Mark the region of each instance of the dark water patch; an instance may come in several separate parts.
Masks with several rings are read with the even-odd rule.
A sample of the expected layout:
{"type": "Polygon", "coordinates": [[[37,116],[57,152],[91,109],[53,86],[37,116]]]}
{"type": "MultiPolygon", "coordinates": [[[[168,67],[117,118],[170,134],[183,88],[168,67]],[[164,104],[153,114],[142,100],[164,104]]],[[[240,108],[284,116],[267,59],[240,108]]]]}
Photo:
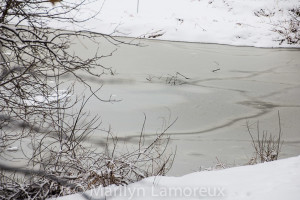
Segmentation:
{"type": "Polygon", "coordinates": [[[237,103],[245,106],[248,106],[256,109],[267,110],[268,110],[281,107],[300,107],[300,105],[284,105],[274,104],[270,102],[258,101],[241,101],[243,102],[239,102],[237,103]]]}

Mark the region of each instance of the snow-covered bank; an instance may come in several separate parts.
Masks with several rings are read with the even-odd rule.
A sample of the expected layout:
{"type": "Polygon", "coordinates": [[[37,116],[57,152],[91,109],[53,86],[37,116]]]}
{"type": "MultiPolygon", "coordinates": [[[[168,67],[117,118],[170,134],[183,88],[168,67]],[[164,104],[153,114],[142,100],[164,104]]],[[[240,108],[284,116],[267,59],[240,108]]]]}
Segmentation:
{"type": "MultiPolygon", "coordinates": [[[[213,43],[262,47],[300,47],[299,43],[292,45],[287,44],[285,40],[280,46],[281,35],[275,29],[285,31],[285,28],[289,28],[289,20],[291,19],[290,10],[294,8],[299,8],[299,0],[192,0],[111,0],[107,1],[103,0],[99,0],[87,6],[76,17],[82,17],[87,16],[87,13],[94,13],[101,8],[101,12],[93,19],[84,23],[84,27],[92,31],[119,36],[150,38],[165,40],[213,43]]],[[[63,24],[64,29],[67,25],[63,24]]]]}
{"type": "MultiPolygon", "coordinates": [[[[247,200],[245,199],[278,200],[287,199],[292,200],[296,200],[300,199],[300,156],[272,162],[249,166],[244,166],[215,171],[209,171],[197,172],[180,177],[151,177],[125,187],[112,186],[105,188],[98,188],[87,192],[97,199],[105,199],[105,194],[107,199],[165,199],[214,199],[247,200]]],[[[84,199],[80,194],[76,194],[59,198],[60,200],[77,199],[84,199]]]]}

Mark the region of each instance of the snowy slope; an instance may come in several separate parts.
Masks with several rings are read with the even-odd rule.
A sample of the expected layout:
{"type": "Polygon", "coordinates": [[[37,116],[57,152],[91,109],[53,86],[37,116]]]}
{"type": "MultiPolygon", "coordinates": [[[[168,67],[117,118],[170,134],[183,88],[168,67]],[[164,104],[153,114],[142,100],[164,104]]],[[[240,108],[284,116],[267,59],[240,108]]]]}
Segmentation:
{"type": "MultiPolygon", "coordinates": [[[[121,36],[153,38],[165,40],[227,44],[234,45],[241,45],[261,47],[300,47],[300,45],[289,45],[284,42],[281,46],[279,40],[283,37],[273,30],[278,29],[283,30],[289,27],[288,21],[291,17],[289,13],[290,9],[299,7],[300,3],[299,0],[196,0],[111,0],[107,1],[103,0],[98,0],[89,5],[79,13],[75,14],[77,18],[82,18],[93,14],[101,8],[101,12],[93,19],[84,23],[84,28],[96,32],[121,36]]],[[[67,26],[64,23],[63,27],[67,26]]]]}
{"type": "MultiPolygon", "coordinates": [[[[257,165],[237,167],[216,171],[206,171],[193,173],[182,177],[151,177],[125,187],[119,187],[113,186],[106,188],[97,188],[88,192],[96,199],[104,199],[105,193],[108,199],[165,199],[209,199],[252,200],[280,200],[284,199],[295,200],[300,200],[300,156],[291,158],[257,165]]],[[[60,200],[79,199],[84,199],[81,195],[77,194],[59,198],[60,200]]]]}

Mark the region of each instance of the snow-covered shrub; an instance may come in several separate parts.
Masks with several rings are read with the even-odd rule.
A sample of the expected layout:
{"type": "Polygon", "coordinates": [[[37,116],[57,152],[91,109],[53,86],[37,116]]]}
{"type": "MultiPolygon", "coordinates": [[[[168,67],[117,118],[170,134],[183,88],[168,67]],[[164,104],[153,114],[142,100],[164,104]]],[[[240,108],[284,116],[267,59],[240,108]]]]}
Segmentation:
{"type": "Polygon", "coordinates": [[[150,141],[145,142],[143,130],[135,147],[123,146],[118,144],[118,138],[113,136],[108,130],[106,142],[98,147],[91,147],[86,141],[90,134],[98,129],[96,117],[85,124],[76,125],[78,119],[83,115],[79,113],[73,124],[69,124],[67,118],[62,119],[60,126],[57,130],[53,129],[49,132],[35,133],[30,143],[32,146],[32,151],[24,153],[27,158],[29,168],[18,168],[4,165],[0,163],[1,174],[0,183],[0,199],[43,199],[67,195],[92,189],[98,186],[105,187],[111,185],[126,185],[150,176],[165,175],[172,165],[175,156],[171,154],[166,155],[165,152],[170,138],[164,136],[165,132],[171,125],[164,129],[150,141]]]}
{"type": "Polygon", "coordinates": [[[284,42],[285,42],[288,44],[300,44],[300,8],[294,8],[289,11],[291,16],[290,20],[286,21],[281,25],[280,25],[273,30],[278,33],[282,36],[282,39],[280,39],[280,44],[284,42]]]}
{"type": "Polygon", "coordinates": [[[278,43],[281,44],[285,43],[290,44],[300,44],[300,7],[295,7],[297,8],[287,9],[282,9],[276,10],[275,8],[271,9],[261,9],[254,12],[254,16],[266,18],[270,21],[269,23],[274,27],[270,30],[273,31],[279,34],[278,38],[273,40],[280,42],[278,43]],[[282,19],[280,13],[283,13],[281,12],[287,13],[285,18],[282,19]]]}

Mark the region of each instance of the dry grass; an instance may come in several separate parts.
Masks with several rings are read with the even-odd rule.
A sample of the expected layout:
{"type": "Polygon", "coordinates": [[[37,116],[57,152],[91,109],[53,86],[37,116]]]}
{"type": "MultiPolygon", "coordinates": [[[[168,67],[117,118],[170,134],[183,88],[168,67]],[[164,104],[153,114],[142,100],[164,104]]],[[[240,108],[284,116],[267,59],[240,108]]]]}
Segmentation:
{"type": "Polygon", "coordinates": [[[282,144],[283,144],[282,135],[281,121],[279,111],[278,113],[278,132],[277,136],[275,136],[271,133],[264,131],[261,134],[259,122],[256,123],[256,133],[253,133],[253,129],[251,125],[247,122],[247,129],[249,134],[251,138],[252,145],[255,151],[255,155],[248,164],[256,164],[258,159],[260,163],[273,161],[278,159],[282,144]]]}

